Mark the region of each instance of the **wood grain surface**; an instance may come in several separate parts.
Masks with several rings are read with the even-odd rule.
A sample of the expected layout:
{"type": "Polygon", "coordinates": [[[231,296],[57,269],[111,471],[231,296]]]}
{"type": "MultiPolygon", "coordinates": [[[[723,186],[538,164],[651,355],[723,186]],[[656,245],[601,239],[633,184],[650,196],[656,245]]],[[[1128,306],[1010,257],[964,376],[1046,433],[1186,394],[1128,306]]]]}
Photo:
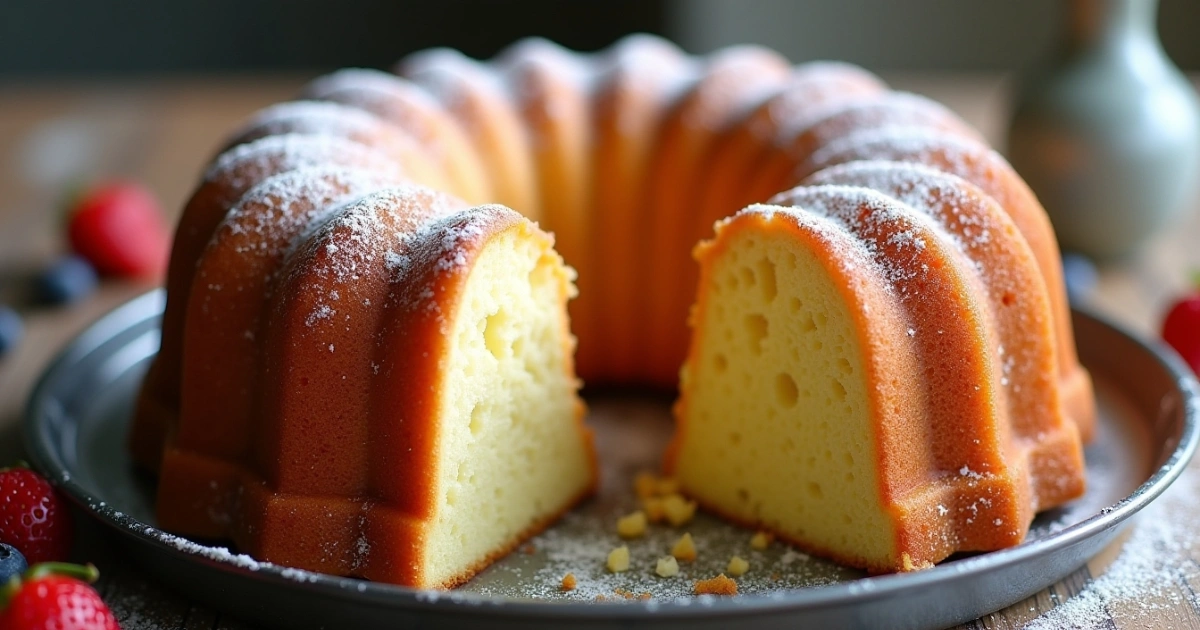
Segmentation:
{"type": "MultiPolygon", "coordinates": [[[[292,96],[302,82],[300,78],[218,78],[118,84],[110,83],[0,87],[0,303],[16,304],[26,320],[26,335],[15,352],[0,360],[0,463],[22,456],[18,428],[21,411],[32,384],[55,352],[90,321],[148,287],[110,282],[84,304],[66,310],[33,306],[25,288],[33,274],[62,250],[59,207],[69,186],[88,178],[114,176],[132,177],[148,185],[174,217],[223,135],[257,108],[292,96]]],[[[1200,269],[1200,203],[1177,228],[1161,236],[1138,256],[1103,269],[1093,307],[1142,335],[1154,335],[1168,301],[1187,287],[1189,269],[1200,269]]],[[[126,629],[230,629],[250,627],[188,601],[187,594],[170,592],[146,579],[114,549],[108,536],[82,518],[76,549],[77,558],[96,562],[104,571],[98,587],[126,629]]],[[[1200,604],[1193,589],[1200,586],[1199,544],[1162,549],[1181,570],[1152,594],[1159,602],[1106,601],[1101,614],[1062,621],[1054,627],[1157,628],[1200,628],[1200,604]]],[[[924,93],[949,105],[996,142],[1006,126],[1007,85],[996,76],[888,76],[895,87],[924,93]]],[[[1122,549],[1119,541],[1068,579],[1025,601],[961,627],[976,629],[1019,628],[1068,601],[1104,571],[1122,549]]],[[[1200,504],[1170,516],[1179,523],[1200,522],[1200,504]]],[[[1200,483],[1195,463],[1185,475],[1184,482],[1200,483]]]]}

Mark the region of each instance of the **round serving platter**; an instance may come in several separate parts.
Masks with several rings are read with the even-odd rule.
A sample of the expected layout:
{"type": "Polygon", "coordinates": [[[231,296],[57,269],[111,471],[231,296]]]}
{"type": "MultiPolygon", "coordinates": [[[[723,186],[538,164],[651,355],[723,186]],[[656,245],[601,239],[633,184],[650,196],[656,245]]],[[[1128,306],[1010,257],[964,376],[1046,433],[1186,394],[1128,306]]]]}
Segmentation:
{"type": "Polygon", "coordinates": [[[638,470],[654,469],[670,427],[667,400],[607,396],[589,401],[603,468],[601,494],[455,592],[430,592],[288,569],[166,534],[153,525],[153,480],[134,470],[123,443],[140,378],[157,348],[163,293],[153,292],[133,300],[90,326],[51,364],[33,392],[27,410],[25,436],[32,461],[86,511],[115,532],[146,571],[188,597],[262,626],[282,628],[471,628],[478,627],[547,628],[719,628],[748,623],[764,628],[944,628],[1004,608],[1063,579],[1110,543],[1132,516],[1156,498],[1180,475],[1197,446],[1200,403],[1196,382],[1173,354],[1145,343],[1093,316],[1076,312],[1074,321],[1080,357],[1095,379],[1100,421],[1097,439],[1087,448],[1089,490],[1085,496],[1062,509],[1040,514],[1024,544],[1007,550],[954,558],[928,571],[869,577],[776,544],[763,551],[749,548],[750,533],[701,514],[686,527],[696,540],[700,558],[674,579],[654,576],[655,559],[665,554],[681,531],[655,525],[647,537],[629,542],[634,565],[628,573],[609,574],[602,568],[609,549],[623,543],[615,535],[615,518],[636,506],[630,482],[638,470]],[[692,581],[719,573],[733,554],[748,558],[753,569],[739,580],[740,595],[732,598],[690,597],[692,581]],[[567,571],[576,575],[580,586],[567,593],[558,587],[567,571]]]}

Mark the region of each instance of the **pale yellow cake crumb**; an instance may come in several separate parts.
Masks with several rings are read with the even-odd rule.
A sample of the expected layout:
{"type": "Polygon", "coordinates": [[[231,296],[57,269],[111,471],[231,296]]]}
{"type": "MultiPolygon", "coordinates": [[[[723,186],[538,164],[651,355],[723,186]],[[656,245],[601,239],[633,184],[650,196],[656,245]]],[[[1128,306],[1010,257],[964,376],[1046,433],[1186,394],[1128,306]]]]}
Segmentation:
{"type": "Polygon", "coordinates": [[[658,480],[657,476],[651,472],[647,471],[642,471],[637,474],[634,480],[634,489],[637,496],[643,498],[655,496],[657,492],[658,480]]]}
{"type": "Polygon", "coordinates": [[[649,496],[642,498],[641,502],[643,510],[646,514],[650,523],[658,523],[665,520],[666,514],[664,506],[664,500],[660,497],[649,496]]]}
{"type": "Polygon", "coordinates": [[[650,600],[653,596],[650,592],[635,593],[623,588],[615,588],[613,593],[627,600],[631,600],[635,599],[640,600],[650,600]]]}
{"type": "Polygon", "coordinates": [[[754,534],[750,542],[751,547],[756,550],[766,550],[775,539],[775,534],[764,531],[759,531],[754,534]]]}
{"type": "Polygon", "coordinates": [[[697,506],[695,502],[687,500],[679,494],[672,494],[665,497],[663,503],[664,510],[667,520],[671,525],[676,527],[688,523],[694,516],[697,506]]]}
{"type": "Polygon", "coordinates": [[[647,527],[647,514],[640,510],[619,518],[617,522],[617,531],[620,536],[627,539],[641,537],[646,533],[647,527]]]}
{"type": "Polygon", "coordinates": [[[571,591],[575,589],[577,585],[577,580],[573,573],[568,573],[562,578],[561,587],[561,591],[571,591]]]}
{"type": "Polygon", "coordinates": [[[622,572],[628,570],[630,565],[630,554],[627,546],[623,545],[612,550],[608,556],[606,566],[609,571],[615,573],[622,572]]]}
{"type": "Polygon", "coordinates": [[[677,479],[673,478],[661,478],[657,480],[656,491],[659,496],[668,496],[674,494],[678,494],[680,490],[680,485],[677,479]]]}
{"type": "Polygon", "coordinates": [[[655,570],[658,575],[662,577],[672,577],[678,575],[679,571],[679,567],[677,559],[673,556],[665,556],[658,559],[655,570]]]}
{"type": "Polygon", "coordinates": [[[725,595],[730,596],[738,594],[737,583],[722,573],[716,577],[705,580],[700,580],[694,583],[693,588],[694,594],[699,595],[707,594],[714,595],[725,595]]]}
{"type": "Polygon", "coordinates": [[[739,577],[745,574],[749,570],[750,566],[748,561],[740,557],[735,555],[730,560],[727,566],[727,572],[734,577],[739,577]]]}
{"type": "Polygon", "coordinates": [[[691,562],[695,560],[697,556],[697,551],[690,533],[685,533],[675,544],[672,549],[671,555],[678,560],[687,562],[691,562]]]}

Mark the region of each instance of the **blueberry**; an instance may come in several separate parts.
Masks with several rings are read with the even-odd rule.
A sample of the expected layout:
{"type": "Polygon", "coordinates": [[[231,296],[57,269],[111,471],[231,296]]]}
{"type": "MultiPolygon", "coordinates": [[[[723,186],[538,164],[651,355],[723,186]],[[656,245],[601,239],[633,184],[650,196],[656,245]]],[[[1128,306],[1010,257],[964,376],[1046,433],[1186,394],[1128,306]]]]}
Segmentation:
{"type": "Polygon", "coordinates": [[[24,557],[18,550],[11,546],[6,544],[0,543],[0,585],[6,584],[13,576],[22,574],[29,568],[24,557]]]}
{"type": "Polygon", "coordinates": [[[1062,257],[1063,274],[1069,301],[1073,304],[1079,304],[1084,302],[1095,287],[1098,280],[1098,273],[1096,268],[1089,258],[1078,254],[1066,253],[1062,257]]]}
{"type": "Polygon", "coordinates": [[[11,308],[0,304],[0,356],[3,356],[16,347],[23,335],[24,327],[21,319],[17,312],[11,308]]]}
{"type": "Polygon", "coordinates": [[[56,305],[73,303],[86,297],[94,291],[98,282],[96,271],[86,260],[78,256],[71,255],[61,258],[43,272],[37,279],[36,285],[38,296],[43,302],[56,305]]]}

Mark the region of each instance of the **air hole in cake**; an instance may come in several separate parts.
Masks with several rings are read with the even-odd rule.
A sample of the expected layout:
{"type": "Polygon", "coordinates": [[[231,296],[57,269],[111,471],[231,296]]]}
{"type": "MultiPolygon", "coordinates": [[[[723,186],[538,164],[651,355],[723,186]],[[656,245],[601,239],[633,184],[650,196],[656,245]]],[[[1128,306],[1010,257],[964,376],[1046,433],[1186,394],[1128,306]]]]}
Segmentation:
{"type": "MultiPolygon", "coordinates": [[[[802,332],[812,332],[816,330],[816,324],[811,313],[805,313],[800,320],[800,328],[802,332]]],[[[802,308],[802,305],[797,308],[802,308]]]]}
{"type": "Polygon", "coordinates": [[[795,380],[790,374],[784,373],[779,373],[776,378],[776,393],[779,404],[787,408],[792,408],[798,403],[799,393],[795,380]]]}
{"type": "Polygon", "coordinates": [[[729,436],[729,440],[732,445],[737,446],[741,444],[742,439],[740,434],[736,432],[731,432],[729,436]]]}
{"type": "MultiPolygon", "coordinates": [[[[469,426],[470,432],[472,436],[477,436],[483,431],[486,414],[483,405],[476,405],[471,412],[471,418],[469,426]]],[[[459,473],[461,476],[461,467],[459,473]]]]}
{"type": "Polygon", "coordinates": [[[798,298],[794,297],[789,300],[789,308],[793,314],[801,312],[803,309],[803,301],[798,298]]]}
{"type": "Polygon", "coordinates": [[[738,499],[743,502],[749,502],[749,494],[747,490],[743,488],[739,488],[736,492],[738,499]]]}
{"type": "Polygon", "coordinates": [[[761,288],[763,293],[763,297],[766,302],[772,302],[778,294],[775,265],[769,260],[764,258],[759,261],[757,265],[757,275],[761,280],[761,288]]]}
{"type": "Polygon", "coordinates": [[[834,395],[838,400],[843,401],[847,399],[847,390],[844,384],[839,380],[833,378],[831,385],[834,395]]]}
{"type": "Polygon", "coordinates": [[[510,318],[507,312],[502,309],[487,317],[484,333],[485,342],[489,352],[499,360],[511,355],[508,337],[509,322],[510,318]]]}
{"type": "Polygon", "coordinates": [[[718,373],[724,373],[728,366],[728,361],[724,354],[718,354],[714,356],[714,366],[718,373]]]}
{"type": "Polygon", "coordinates": [[[764,340],[768,334],[768,320],[761,314],[755,313],[745,316],[745,324],[751,343],[751,349],[753,353],[757,355],[762,353],[764,340]]]}
{"type": "Polygon", "coordinates": [[[809,482],[807,485],[807,490],[810,496],[815,499],[822,499],[824,496],[822,488],[820,484],[816,482],[809,482]]]}
{"type": "Polygon", "coordinates": [[[1014,295],[1010,292],[1005,292],[1002,296],[1002,304],[1005,306],[1012,306],[1016,300],[1014,295]]]}
{"type": "Polygon", "coordinates": [[[747,287],[756,287],[757,279],[753,270],[747,267],[743,267],[740,272],[742,281],[747,287]]]}

